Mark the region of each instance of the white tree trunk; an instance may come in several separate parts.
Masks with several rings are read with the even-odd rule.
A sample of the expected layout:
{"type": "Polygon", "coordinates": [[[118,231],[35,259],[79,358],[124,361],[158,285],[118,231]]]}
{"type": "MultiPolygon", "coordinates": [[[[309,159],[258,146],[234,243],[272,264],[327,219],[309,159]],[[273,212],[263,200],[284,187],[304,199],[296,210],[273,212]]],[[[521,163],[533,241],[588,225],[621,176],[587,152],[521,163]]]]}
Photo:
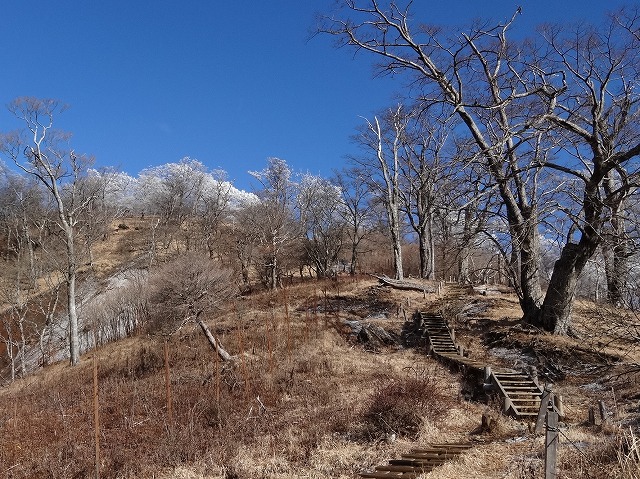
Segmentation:
{"type": "Polygon", "coordinates": [[[80,355],[79,346],[78,319],[76,305],[76,281],[77,269],[74,239],[74,231],[69,221],[61,213],[61,220],[63,224],[66,237],[67,257],[67,271],[66,275],[67,291],[67,304],[68,316],[70,364],[74,365],[78,364],[80,355]]]}

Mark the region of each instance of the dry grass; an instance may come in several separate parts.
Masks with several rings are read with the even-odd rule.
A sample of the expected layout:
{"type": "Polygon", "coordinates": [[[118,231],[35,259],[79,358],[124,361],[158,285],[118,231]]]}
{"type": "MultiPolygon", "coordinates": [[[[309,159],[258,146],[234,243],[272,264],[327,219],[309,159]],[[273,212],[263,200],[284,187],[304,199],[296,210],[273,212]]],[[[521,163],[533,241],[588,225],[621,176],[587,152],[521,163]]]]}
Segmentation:
{"type": "MultiPolygon", "coordinates": [[[[369,353],[344,332],[340,322],[376,316],[370,320],[400,334],[405,322],[403,310],[442,308],[442,298],[380,288],[371,280],[346,280],[338,282],[312,282],[297,284],[275,294],[256,293],[240,299],[226,311],[208,319],[209,328],[236,359],[231,365],[219,361],[198,329],[186,327],[168,339],[173,421],[168,420],[162,336],[144,334],[99,348],[101,478],[157,477],[162,478],[351,478],[414,447],[439,442],[474,442],[475,448],[423,478],[541,478],[543,438],[531,436],[528,425],[493,413],[496,422],[492,430],[479,432],[481,415],[493,410],[490,405],[463,400],[461,377],[416,350],[385,346],[369,353]],[[385,311],[386,319],[375,315],[385,311]]],[[[94,469],[91,354],[76,368],[57,363],[0,391],[0,476],[15,478],[48,478],[91,477],[94,469]]],[[[635,460],[623,430],[613,425],[597,428],[585,425],[586,411],[596,396],[612,403],[608,388],[592,396],[576,378],[559,386],[565,393],[567,415],[561,441],[560,469],[564,477],[604,477],[600,471],[609,471],[608,477],[632,478],[635,460]]],[[[490,313],[465,326],[463,316],[457,317],[460,338],[468,343],[473,353],[495,359],[473,335],[479,327],[509,328],[512,323],[503,321],[513,307],[513,299],[505,296],[487,298],[490,313]]],[[[543,337],[535,344],[541,348],[577,348],[576,341],[543,337]]],[[[617,422],[634,418],[620,403],[617,422]]],[[[521,346],[530,336],[508,337],[521,346]]]]}
{"type": "MultiPolygon", "coordinates": [[[[237,359],[233,366],[219,362],[198,330],[184,329],[169,339],[174,423],[168,423],[163,357],[163,337],[142,335],[99,348],[99,363],[102,477],[148,477],[159,472],[167,477],[298,477],[305,469],[311,477],[349,477],[370,454],[370,445],[381,439],[371,432],[370,439],[362,440],[365,404],[385,380],[391,383],[416,381],[408,367],[420,359],[411,351],[385,351],[375,356],[353,346],[334,327],[339,317],[349,314],[317,307],[326,292],[334,296],[333,283],[300,286],[280,295],[260,294],[240,302],[232,311],[209,320],[209,327],[237,359]]],[[[93,470],[92,372],[90,355],[76,369],[58,363],[1,391],[0,433],[4,439],[0,447],[1,472],[16,477],[88,477],[93,470]]],[[[371,281],[340,285],[353,298],[372,287],[371,281]]]]}

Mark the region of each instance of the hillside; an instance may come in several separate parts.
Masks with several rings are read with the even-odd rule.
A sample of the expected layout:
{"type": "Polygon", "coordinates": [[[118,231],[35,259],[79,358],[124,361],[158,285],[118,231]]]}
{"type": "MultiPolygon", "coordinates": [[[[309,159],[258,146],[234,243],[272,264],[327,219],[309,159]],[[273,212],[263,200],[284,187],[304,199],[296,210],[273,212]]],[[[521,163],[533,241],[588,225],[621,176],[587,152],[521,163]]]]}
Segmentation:
{"type": "Polygon", "coordinates": [[[555,381],[555,393],[563,395],[565,407],[559,461],[562,477],[638,477],[636,466],[618,456],[630,453],[624,442],[640,426],[640,378],[631,365],[640,363],[637,341],[637,322],[613,329],[620,312],[604,312],[601,306],[582,302],[577,309],[579,339],[559,338],[532,331],[519,324],[517,302],[511,294],[490,289],[483,294],[447,285],[442,295],[397,290],[381,286],[375,279],[342,277],[337,281],[311,281],[292,285],[276,293],[258,292],[242,297],[219,314],[205,318],[209,328],[236,360],[224,363],[211,349],[200,329],[187,325],[169,337],[145,331],[82,356],[81,365],[72,368],[63,363],[54,364],[0,390],[0,473],[11,478],[95,477],[93,366],[96,359],[99,409],[100,477],[215,478],[353,477],[418,445],[442,442],[472,442],[472,450],[420,477],[542,478],[544,438],[531,435],[531,425],[500,415],[496,400],[478,393],[461,372],[439,363],[408,337],[413,310],[440,311],[456,329],[456,336],[472,357],[502,366],[536,365],[542,374],[555,381]],[[377,324],[398,340],[387,345],[353,335],[354,324],[377,324]],[[612,417],[603,425],[588,425],[588,409],[603,400],[612,417]],[[480,430],[482,414],[495,419],[490,430],[480,430]],[[165,339],[170,381],[166,386],[165,339]]]}

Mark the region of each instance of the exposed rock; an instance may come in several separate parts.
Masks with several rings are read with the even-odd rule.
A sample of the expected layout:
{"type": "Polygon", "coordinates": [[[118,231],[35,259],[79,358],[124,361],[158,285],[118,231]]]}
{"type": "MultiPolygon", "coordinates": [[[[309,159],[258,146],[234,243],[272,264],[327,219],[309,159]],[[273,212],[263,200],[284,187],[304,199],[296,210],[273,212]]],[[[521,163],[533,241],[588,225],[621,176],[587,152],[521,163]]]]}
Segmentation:
{"type": "Polygon", "coordinates": [[[349,328],[351,335],[353,335],[358,342],[375,347],[386,345],[391,345],[401,343],[398,337],[395,333],[389,332],[383,328],[375,324],[363,321],[351,320],[345,320],[343,324],[349,328]]]}

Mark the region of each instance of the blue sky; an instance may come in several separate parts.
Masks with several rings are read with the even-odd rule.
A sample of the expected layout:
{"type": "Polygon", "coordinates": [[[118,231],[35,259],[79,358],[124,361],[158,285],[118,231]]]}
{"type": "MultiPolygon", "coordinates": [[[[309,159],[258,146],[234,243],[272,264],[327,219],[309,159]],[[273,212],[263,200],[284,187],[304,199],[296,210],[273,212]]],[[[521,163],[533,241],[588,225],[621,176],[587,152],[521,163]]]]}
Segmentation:
{"type": "MultiPolygon", "coordinates": [[[[72,145],[77,151],[94,155],[98,166],[114,166],[135,175],[144,168],[178,160],[185,156],[200,160],[211,169],[222,168],[238,188],[251,189],[251,178],[246,171],[264,169],[268,157],[284,158],[294,170],[328,176],[344,164],[346,155],[357,150],[349,139],[364,117],[392,104],[394,95],[403,85],[389,78],[373,78],[373,58],[347,49],[334,49],[331,37],[308,38],[315,12],[329,11],[333,0],[219,0],[147,1],[5,0],[0,10],[0,106],[19,96],[57,98],[71,107],[57,118],[56,126],[74,133],[72,145]]],[[[441,1],[415,0],[414,14],[426,23],[461,24],[480,16],[502,20],[522,6],[519,28],[525,30],[543,22],[597,20],[623,1],[569,0],[457,0],[441,1]]],[[[4,108],[0,108],[0,131],[10,131],[21,126],[4,108]]]]}

